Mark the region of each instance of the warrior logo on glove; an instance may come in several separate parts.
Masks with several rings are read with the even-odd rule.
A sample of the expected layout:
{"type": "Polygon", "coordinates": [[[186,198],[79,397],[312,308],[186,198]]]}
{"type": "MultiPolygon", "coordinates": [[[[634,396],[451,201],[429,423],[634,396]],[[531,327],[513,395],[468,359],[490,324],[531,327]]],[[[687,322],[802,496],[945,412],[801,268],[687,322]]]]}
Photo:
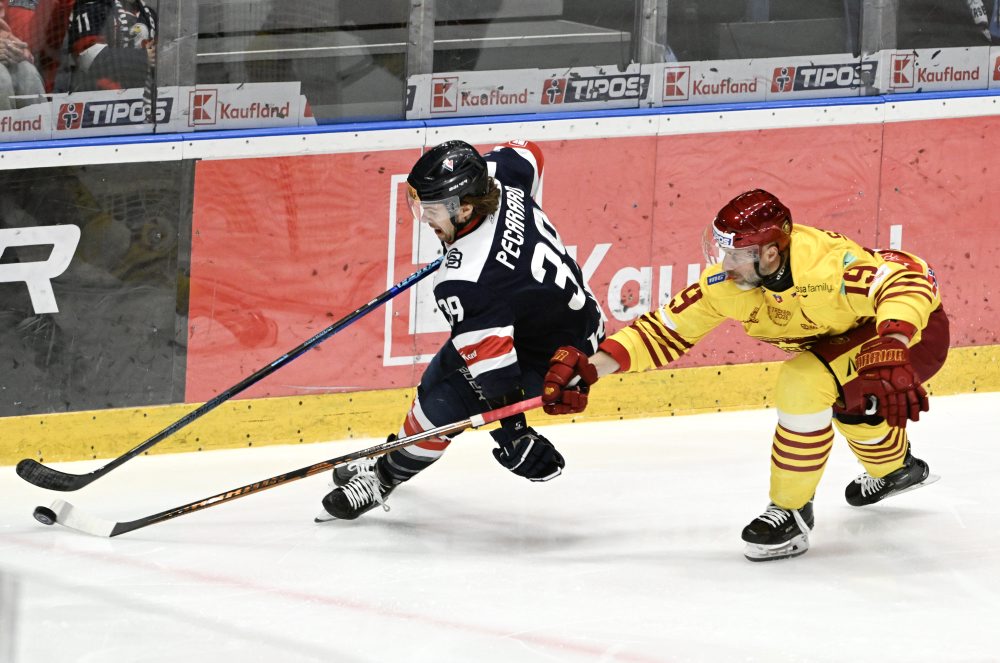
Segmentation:
{"type": "Polygon", "coordinates": [[[590,362],[586,354],[571,346],[564,346],[557,349],[549,361],[549,368],[545,376],[542,398],[545,412],[555,415],[581,413],[586,409],[590,384],[594,384],[599,378],[597,370],[590,362]]]}
{"type": "Polygon", "coordinates": [[[891,426],[905,427],[908,420],[918,421],[920,413],[929,410],[928,396],[910,362],[909,350],[904,342],[890,336],[883,336],[867,341],[861,348],[856,360],[859,377],[866,382],[864,392],[875,396],[877,403],[877,411],[891,426]]]}

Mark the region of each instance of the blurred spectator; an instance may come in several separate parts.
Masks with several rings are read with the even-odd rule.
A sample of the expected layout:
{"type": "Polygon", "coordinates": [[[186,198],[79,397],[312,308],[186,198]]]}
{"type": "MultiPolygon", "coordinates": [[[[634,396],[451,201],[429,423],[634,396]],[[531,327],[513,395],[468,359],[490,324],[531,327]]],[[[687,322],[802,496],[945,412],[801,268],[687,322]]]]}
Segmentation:
{"type": "Polygon", "coordinates": [[[14,33],[6,21],[6,2],[0,2],[0,66],[0,93],[0,111],[8,110],[44,100],[44,86],[40,75],[34,64],[34,58],[27,43],[14,33]]]}
{"type": "Polygon", "coordinates": [[[911,49],[970,47],[990,44],[995,38],[990,31],[996,20],[996,0],[962,0],[909,0],[899,4],[897,19],[897,42],[895,47],[901,49],[911,49]],[[992,21],[989,9],[993,12],[992,21]]]}
{"type": "Polygon", "coordinates": [[[63,58],[63,45],[74,0],[0,0],[0,4],[6,11],[5,19],[12,33],[27,45],[27,51],[34,55],[34,62],[44,81],[44,87],[46,92],[55,92],[66,91],[56,89],[56,76],[63,58]]]}
{"type": "Polygon", "coordinates": [[[980,30],[986,40],[991,43],[1000,43],[1000,0],[986,0],[987,5],[981,0],[967,0],[968,5],[977,28],[980,30]]]}
{"type": "Polygon", "coordinates": [[[71,90],[125,89],[151,86],[151,77],[155,61],[156,13],[144,0],[77,0],[70,19],[69,42],[75,65],[71,90]]]}

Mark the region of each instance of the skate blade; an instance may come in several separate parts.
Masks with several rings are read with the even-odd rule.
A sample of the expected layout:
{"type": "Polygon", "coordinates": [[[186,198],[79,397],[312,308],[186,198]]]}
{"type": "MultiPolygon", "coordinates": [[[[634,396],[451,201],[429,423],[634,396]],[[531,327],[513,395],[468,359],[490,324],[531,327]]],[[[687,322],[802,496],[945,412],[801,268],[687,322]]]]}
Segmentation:
{"type": "Polygon", "coordinates": [[[320,524],[336,520],[339,520],[325,511],[323,511],[314,518],[314,523],[320,524]]]}
{"type": "Polygon", "coordinates": [[[808,537],[801,534],[782,544],[768,545],[747,543],[744,554],[749,561],[756,562],[770,561],[795,557],[803,554],[808,551],[809,547],[808,537]]]}
{"type": "Polygon", "coordinates": [[[929,473],[927,477],[922,482],[914,484],[904,489],[890,493],[885,499],[897,496],[930,485],[939,481],[941,476],[929,473]]]}

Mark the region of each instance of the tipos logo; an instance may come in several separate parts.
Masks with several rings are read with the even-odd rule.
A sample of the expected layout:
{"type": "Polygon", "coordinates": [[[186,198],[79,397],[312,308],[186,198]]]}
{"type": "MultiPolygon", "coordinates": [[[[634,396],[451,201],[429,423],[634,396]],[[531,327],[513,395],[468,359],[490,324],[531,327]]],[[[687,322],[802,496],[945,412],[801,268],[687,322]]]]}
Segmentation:
{"type": "Polygon", "coordinates": [[[57,116],[57,130],[81,129],[85,103],[62,103],[57,116]]]}
{"type": "Polygon", "coordinates": [[[553,79],[546,79],[543,84],[541,99],[541,105],[560,104],[564,102],[566,89],[566,79],[562,78],[557,78],[553,79]]]}
{"type": "Polygon", "coordinates": [[[793,86],[795,75],[795,67],[777,67],[773,72],[771,89],[771,93],[790,92],[793,90],[793,86]]]}
{"type": "MultiPolygon", "coordinates": [[[[57,114],[56,123],[56,130],[68,130],[138,125],[147,123],[145,110],[146,106],[142,98],[62,103],[57,114]]],[[[167,123],[171,116],[174,99],[170,97],[158,97],[155,106],[155,123],[167,123]]]]}
{"type": "Polygon", "coordinates": [[[548,79],[544,82],[542,90],[542,104],[561,104],[645,99],[649,87],[650,75],[624,74],[609,76],[579,77],[556,79],[548,79]]]}
{"type": "Polygon", "coordinates": [[[877,67],[876,62],[853,62],[840,64],[808,65],[776,67],[772,73],[771,93],[783,93],[816,90],[854,89],[870,84],[874,79],[877,67]]]}

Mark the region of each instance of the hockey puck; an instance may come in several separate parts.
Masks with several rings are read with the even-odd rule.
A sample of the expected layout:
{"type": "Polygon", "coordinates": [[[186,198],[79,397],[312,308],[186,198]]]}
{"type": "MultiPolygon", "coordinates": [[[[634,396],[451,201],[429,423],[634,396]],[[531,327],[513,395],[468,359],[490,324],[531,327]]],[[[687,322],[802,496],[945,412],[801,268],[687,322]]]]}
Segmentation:
{"type": "Polygon", "coordinates": [[[42,506],[37,506],[33,513],[33,517],[42,524],[51,526],[57,522],[57,515],[52,509],[42,506]]]}

